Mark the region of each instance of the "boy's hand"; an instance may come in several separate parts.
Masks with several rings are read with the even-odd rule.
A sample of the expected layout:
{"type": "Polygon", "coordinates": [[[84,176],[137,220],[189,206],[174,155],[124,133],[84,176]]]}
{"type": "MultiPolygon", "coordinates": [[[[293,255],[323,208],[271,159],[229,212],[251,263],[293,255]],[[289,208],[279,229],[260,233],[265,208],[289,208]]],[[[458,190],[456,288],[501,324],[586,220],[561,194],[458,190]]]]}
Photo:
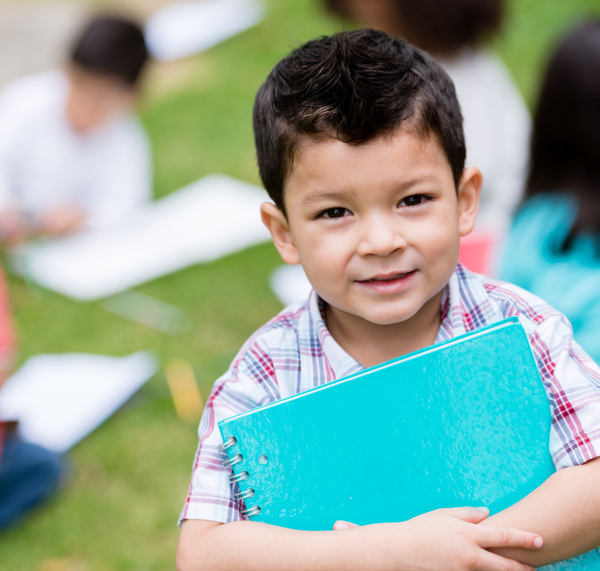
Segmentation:
{"type": "MultiPolygon", "coordinates": [[[[408,571],[435,571],[441,569],[448,571],[533,571],[533,567],[518,562],[489,552],[487,548],[504,547],[518,547],[528,549],[539,549],[544,543],[539,535],[511,528],[475,526],[489,515],[487,508],[465,508],[442,509],[430,512],[398,524],[380,524],[362,527],[363,532],[371,527],[374,534],[378,534],[382,547],[379,554],[387,558],[391,568],[398,568],[408,571]],[[401,554],[411,553],[410,560],[402,561],[401,554]]],[[[350,530],[360,526],[344,521],[337,521],[334,526],[334,530],[350,530]]],[[[377,538],[373,537],[374,545],[378,543],[377,538]]]]}

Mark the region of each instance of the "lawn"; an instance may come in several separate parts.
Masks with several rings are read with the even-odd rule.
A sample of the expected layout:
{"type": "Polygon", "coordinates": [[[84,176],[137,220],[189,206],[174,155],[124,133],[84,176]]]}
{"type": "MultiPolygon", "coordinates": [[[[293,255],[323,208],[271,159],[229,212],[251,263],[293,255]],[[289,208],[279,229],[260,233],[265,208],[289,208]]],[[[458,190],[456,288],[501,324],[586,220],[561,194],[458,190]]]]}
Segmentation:
{"type": "MultiPolygon", "coordinates": [[[[0,570],[80,571],[172,569],[178,532],[176,521],[187,490],[196,441],[196,425],[182,423],[175,414],[162,371],[119,412],[69,453],[70,477],[60,495],[21,524],[0,536],[0,570]]],[[[281,308],[268,286],[269,273],[280,261],[272,245],[262,245],[209,264],[195,266],[139,287],[139,291],[180,307],[188,313],[193,326],[182,336],[171,337],[105,312],[100,303],[79,303],[11,278],[10,287],[20,343],[19,362],[39,352],[83,351],[122,355],[141,349],[151,349],[161,361],[161,371],[171,359],[183,358],[193,365],[203,397],[207,397],[213,382],[225,369],[247,336],[281,308]]],[[[162,196],[210,172],[220,172],[257,183],[251,127],[251,110],[255,91],[274,64],[295,45],[317,35],[335,31],[339,24],[322,13],[317,0],[270,0],[268,16],[259,26],[203,54],[172,65],[156,65],[149,75],[140,113],[154,145],[155,195],[162,196]]],[[[537,80],[548,46],[574,18],[590,11],[600,14],[600,0],[573,0],[565,2],[538,0],[512,0],[503,36],[495,42],[530,105],[534,102],[537,80]]],[[[227,217],[226,210],[213,215],[227,217]]]]}

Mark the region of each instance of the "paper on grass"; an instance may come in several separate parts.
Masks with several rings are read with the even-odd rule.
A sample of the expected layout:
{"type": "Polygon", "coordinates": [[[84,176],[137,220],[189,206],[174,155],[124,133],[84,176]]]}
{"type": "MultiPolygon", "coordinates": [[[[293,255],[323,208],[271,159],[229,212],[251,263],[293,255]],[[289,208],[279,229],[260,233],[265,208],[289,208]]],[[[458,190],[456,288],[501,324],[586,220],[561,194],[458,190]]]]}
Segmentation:
{"type": "Polygon", "coordinates": [[[29,358],[18,371],[7,380],[0,391],[0,420],[19,420],[19,433],[26,440],[43,446],[57,453],[65,452],[92,431],[123,405],[138,389],[154,375],[158,366],[153,356],[147,352],[139,352],[123,357],[114,357],[81,353],[61,354],[42,354],[29,358]]]}
{"type": "Polygon", "coordinates": [[[209,261],[267,240],[270,236],[261,221],[259,207],[268,197],[263,189],[227,176],[215,174],[207,176],[147,206],[124,223],[107,229],[87,232],[65,238],[25,246],[16,252],[14,262],[17,269],[42,286],[80,300],[94,300],[112,295],[193,264],[209,261]]]}
{"type": "Polygon", "coordinates": [[[264,4],[257,0],[199,0],[170,3],[151,16],[145,25],[145,35],[149,50],[154,58],[165,61],[179,59],[205,50],[259,23],[264,17],[264,4]]]}
{"type": "Polygon", "coordinates": [[[137,291],[130,290],[108,298],[102,303],[102,307],[108,311],[126,318],[138,323],[170,335],[179,335],[184,333],[191,325],[189,318],[185,311],[180,308],[137,291]]]}
{"type": "Polygon", "coordinates": [[[312,287],[301,265],[281,265],[274,269],[270,277],[270,286],[281,302],[285,306],[295,303],[304,302],[308,297],[312,289],[312,287]]]}

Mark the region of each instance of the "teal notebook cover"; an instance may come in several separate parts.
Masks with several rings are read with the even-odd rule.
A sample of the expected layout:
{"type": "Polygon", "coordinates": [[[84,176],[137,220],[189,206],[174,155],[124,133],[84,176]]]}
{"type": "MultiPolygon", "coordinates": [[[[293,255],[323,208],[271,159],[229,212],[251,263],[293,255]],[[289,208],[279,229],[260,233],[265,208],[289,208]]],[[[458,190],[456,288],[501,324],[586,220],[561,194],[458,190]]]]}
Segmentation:
{"type": "MultiPolygon", "coordinates": [[[[536,488],[555,471],[549,451],[551,416],[548,401],[527,337],[516,317],[492,325],[222,421],[219,426],[233,472],[251,519],[294,529],[330,531],[338,518],[360,524],[402,521],[439,507],[488,506],[492,514],[508,507],[536,488]]],[[[597,551],[543,569],[600,569],[600,556],[597,551]]]]}

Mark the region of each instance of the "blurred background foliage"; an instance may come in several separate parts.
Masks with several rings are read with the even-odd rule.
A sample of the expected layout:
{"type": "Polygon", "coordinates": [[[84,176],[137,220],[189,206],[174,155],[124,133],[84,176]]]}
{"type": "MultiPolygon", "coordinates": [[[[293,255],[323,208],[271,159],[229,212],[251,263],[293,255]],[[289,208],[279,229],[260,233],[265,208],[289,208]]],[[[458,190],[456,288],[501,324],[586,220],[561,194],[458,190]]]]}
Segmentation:
{"type": "MultiPolygon", "coordinates": [[[[18,526],[0,536],[0,570],[80,571],[137,570],[144,571],[173,569],[178,530],[176,521],[187,491],[196,442],[196,425],[183,424],[176,416],[162,372],[158,373],[125,407],[70,452],[70,477],[61,493],[18,526]]],[[[192,325],[186,333],[174,338],[106,312],[99,303],[78,303],[12,277],[9,284],[19,339],[19,363],[35,353],[80,351],[120,355],[150,348],[161,361],[161,372],[170,360],[183,358],[192,364],[205,400],[215,379],[222,374],[247,336],[282,308],[268,286],[269,273],[281,262],[271,244],[265,244],[208,264],[195,266],[141,286],[137,290],[186,310],[192,325]]],[[[251,112],[255,91],[276,62],[300,42],[339,30],[340,23],[324,13],[318,0],[267,0],[268,15],[260,25],[196,57],[169,64],[154,64],[149,71],[139,111],[153,144],[156,198],[211,172],[221,172],[258,184],[251,127],[251,112]]],[[[506,62],[531,108],[547,52],[559,34],[576,19],[588,13],[600,14],[600,0],[572,0],[565,2],[538,0],[510,0],[503,32],[494,45],[506,62]]],[[[162,4],[156,0],[78,0],[89,9],[123,9],[143,17],[162,4]]],[[[48,4],[50,0],[18,0],[23,2],[48,4]]],[[[227,218],[226,210],[213,216],[227,218]]]]}

